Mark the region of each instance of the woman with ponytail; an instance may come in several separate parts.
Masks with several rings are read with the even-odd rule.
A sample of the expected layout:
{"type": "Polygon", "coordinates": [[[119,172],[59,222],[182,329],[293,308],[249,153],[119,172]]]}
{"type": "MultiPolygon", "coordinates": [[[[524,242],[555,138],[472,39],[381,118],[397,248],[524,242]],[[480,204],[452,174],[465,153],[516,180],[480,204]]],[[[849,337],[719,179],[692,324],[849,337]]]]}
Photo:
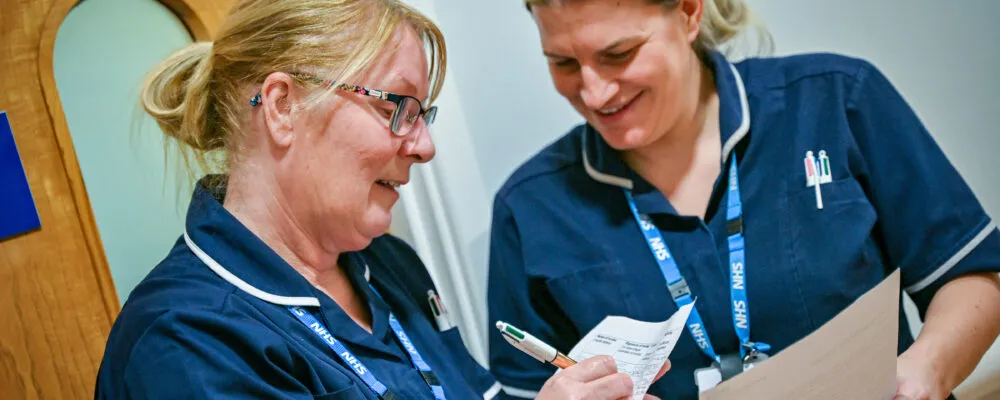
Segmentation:
{"type": "MultiPolygon", "coordinates": [[[[199,179],[189,207],[184,231],[163,261],[133,290],[114,324],[97,378],[95,399],[488,399],[506,396],[489,372],[470,356],[456,327],[436,325],[428,294],[435,286],[415,252],[404,242],[386,233],[399,186],[408,182],[411,165],[431,161],[435,151],[428,129],[438,110],[430,105],[438,94],[445,74],[445,43],[437,26],[422,15],[397,0],[244,0],[237,2],[213,43],[196,43],[175,53],[152,72],[142,91],[142,104],[172,143],[182,146],[194,171],[211,173],[199,179]]],[[[608,357],[586,360],[549,379],[539,399],[618,399],[632,394],[632,383],[608,357]]]]}
{"type": "MultiPolygon", "coordinates": [[[[744,0],[524,0],[537,26],[554,87],[586,121],[519,166],[494,198],[488,293],[490,319],[513,323],[566,352],[608,315],[620,315],[647,321],[662,321],[697,298],[686,332],[671,354],[672,369],[648,391],[664,399],[693,399],[720,380],[696,379],[696,370],[727,379],[777,353],[815,330],[897,269],[925,324],[915,341],[902,312],[899,316],[897,398],[942,400],[968,376],[1000,331],[1000,231],[904,99],[874,66],[862,60],[830,54],[751,58],[732,63],[722,50],[747,41],[767,48],[771,40],[744,0]]],[[[490,339],[490,369],[509,392],[530,398],[554,370],[527,357],[493,334],[490,339]]]]}

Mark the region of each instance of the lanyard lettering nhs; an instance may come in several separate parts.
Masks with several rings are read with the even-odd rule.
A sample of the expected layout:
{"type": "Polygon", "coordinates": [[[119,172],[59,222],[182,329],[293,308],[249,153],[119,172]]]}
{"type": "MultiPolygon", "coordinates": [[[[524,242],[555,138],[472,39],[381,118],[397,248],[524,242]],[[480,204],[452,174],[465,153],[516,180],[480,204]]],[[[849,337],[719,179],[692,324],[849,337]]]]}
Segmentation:
{"type": "MultiPolygon", "coordinates": [[[[310,313],[301,307],[295,306],[289,306],[289,311],[333,350],[336,355],[374,392],[383,400],[395,400],[400,398],[388,389],[388,387],[378,380],[370,370],[327,330],[325,326],[310,313]]],[[[425,382],[430,388],[436,400],[446,400],[444,390],[431,368],[424,360],[416,349],[392,312],[389,312],[389,324],[397,338],[409,354],[411,362],[418,371],[425,382]]],[[[198,246],[185,231],[184,236],[185,242],[194,254],[207,266],[217,272],[222,266],[198,246]]],[[[381,298],[375,287],[369,284],[373,293],[381,298]]],[[[357,257],[364,258],[360,254],[354,253],[357,257]]]]}
{"type": "MultiPolygon", "coordinates": [[[[294,306],[288,308],[290,312],[331,348],[338,357],[353,370],[356,375],[364,381],[367,386],[383,400],[392,400],[401,398],[389,390],[387,386],[377,379],[372,372],[323,326],[312,314],[300,307],[294,306]]],[[[436,400],[446,400],[443,388],[430,366],[426,363],[411,341],[394,314],[390,310],[388,319],[390,326],[398,340],[407,352],[414,367],[418,371],[425,382],[430,388],[436,400]]],[[[369,285],[375,295],[382,298],[373,285],[369,285]]]]}
{"type": "MultiPolygon", "coordinates": [[[[729,251],[731,306],[735,330],[740,341],[740,353],[742,359],[759,352],[767,352],[770,348],[767,344],[750,342],[750,323],[745,274],[745,245],[742,222],[742,205],[740,196],[736,157],[733,153],[729,169],[729,184],[727,194],[727,235],[729,251]]],[[[675,260],[660,232],[647,215],[639,213],[631,192],[626,188],[624,192],[630,208],[665,279],[672,297],[679,308],[689,304],[694,301],[687,283],[681,275],[675,260]]],[[[688,329],[702,351],[716,362],[721,362],[721,358],[715,351],[704,328],[704,324],[696,307],[692,307],[687,323],[688,329]]]]}
{"type": "MultiPolygon", "coordinates": [[[[289,307],[289,311],[327,344],[342,361],[350,367],[356,375],[364,381],[366,385],[382,399],[387,400],[392,400],[401,398],[389,390],[387,386],[377,379],[372,372],[323,326],[312,314],[300,307],[289,307]]],[[[394,315],[390,311],[389,318],[390,325],[400,342],[410,355],[411,362],[428,385],[437,400],[445,400],[443,388],[428,364],[423,359],[410,340],[394,315]]]]}

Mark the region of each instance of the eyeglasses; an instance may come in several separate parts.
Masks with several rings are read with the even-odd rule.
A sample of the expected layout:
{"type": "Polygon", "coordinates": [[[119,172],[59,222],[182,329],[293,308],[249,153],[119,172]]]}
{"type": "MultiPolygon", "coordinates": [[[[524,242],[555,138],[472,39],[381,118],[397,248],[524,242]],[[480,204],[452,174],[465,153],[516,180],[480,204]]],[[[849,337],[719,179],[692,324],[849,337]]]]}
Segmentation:
{"type": "MultiPolygon", "coordinates": [[[[425,109],[417,98],[410,96],[372,89],[357,85],[339,84],[331,80],[325,80],[309,75],[298,73],[294,73],[290,75],[302,77],[328,87],[333,87],[350,92],[372,97],[391,102],[396,105],[390,117],[390,129],[393,134],[399,136],[405,136],[411,132],[418,118],[422,117],[426,125],[430,126],[435,120],[437,112],[437,106],[432,106],[425,109]]],[[[260,104],[263,96],[259,93],[250,100],[251,106],[256,106],[260,104]]]]}

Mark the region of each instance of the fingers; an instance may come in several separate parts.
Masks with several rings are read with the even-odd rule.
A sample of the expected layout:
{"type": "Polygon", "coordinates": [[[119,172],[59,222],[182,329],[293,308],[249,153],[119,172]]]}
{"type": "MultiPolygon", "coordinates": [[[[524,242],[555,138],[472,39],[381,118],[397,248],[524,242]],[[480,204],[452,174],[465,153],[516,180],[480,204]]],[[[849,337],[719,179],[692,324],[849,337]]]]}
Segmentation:
{"type": "Polygon", "coordinates": [[[586,384],[587,388],[587,393],[593,396],[587,398],[602,399],[615,399],[632,397],[633,389],[633,384],[631,378],[627,375],[623,373],[615,373],[593,381],[586,384]]]}
{"type": "Polygon", "coordinates": [[[564,377],[579,382],[589,382],[616,373],[617,369],[616,365],[612,357],[608,356],[597,356],[585,360],[564,370],[560,374],[564,377]]]}
{"type": "Polygon", "coordinates": [[[655,376],[653,380],[654,382],[661,378],[664,375],[669,371],[671,367],[671,363],[670,360],[666,360],[666,361],[663,365],[659,371],[655,376]]]}

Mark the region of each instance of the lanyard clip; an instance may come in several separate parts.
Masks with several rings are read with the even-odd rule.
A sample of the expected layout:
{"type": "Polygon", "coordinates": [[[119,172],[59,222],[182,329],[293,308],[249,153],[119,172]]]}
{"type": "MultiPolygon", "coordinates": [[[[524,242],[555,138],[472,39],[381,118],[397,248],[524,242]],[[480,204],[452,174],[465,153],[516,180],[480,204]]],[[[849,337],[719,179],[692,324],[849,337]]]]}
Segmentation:
{"type": "Polygon", "coordinates": [[[691,293],[688,285],[685,279],[681,278],[681,279],[673,283],[668,283],[668,289],[674,299],[680,298],[684,296],[690,296],[691,293]]]}
{"type": "Polygon", "coordinates": [[[772,348],[767,344],[759,342],[748,342],[742,345],[747,348],[746,356],[744,358],[744,362],[750,362],[757,358],[760,354],[765,354],[772,348]]]}
{"type": "Polygon", "coordinates": [[[731,237],[735,235],[743,233],[743,218],[742,213],[732,218],[727,219],[726,228],[727,226],[727,237],[731,237]]]}

